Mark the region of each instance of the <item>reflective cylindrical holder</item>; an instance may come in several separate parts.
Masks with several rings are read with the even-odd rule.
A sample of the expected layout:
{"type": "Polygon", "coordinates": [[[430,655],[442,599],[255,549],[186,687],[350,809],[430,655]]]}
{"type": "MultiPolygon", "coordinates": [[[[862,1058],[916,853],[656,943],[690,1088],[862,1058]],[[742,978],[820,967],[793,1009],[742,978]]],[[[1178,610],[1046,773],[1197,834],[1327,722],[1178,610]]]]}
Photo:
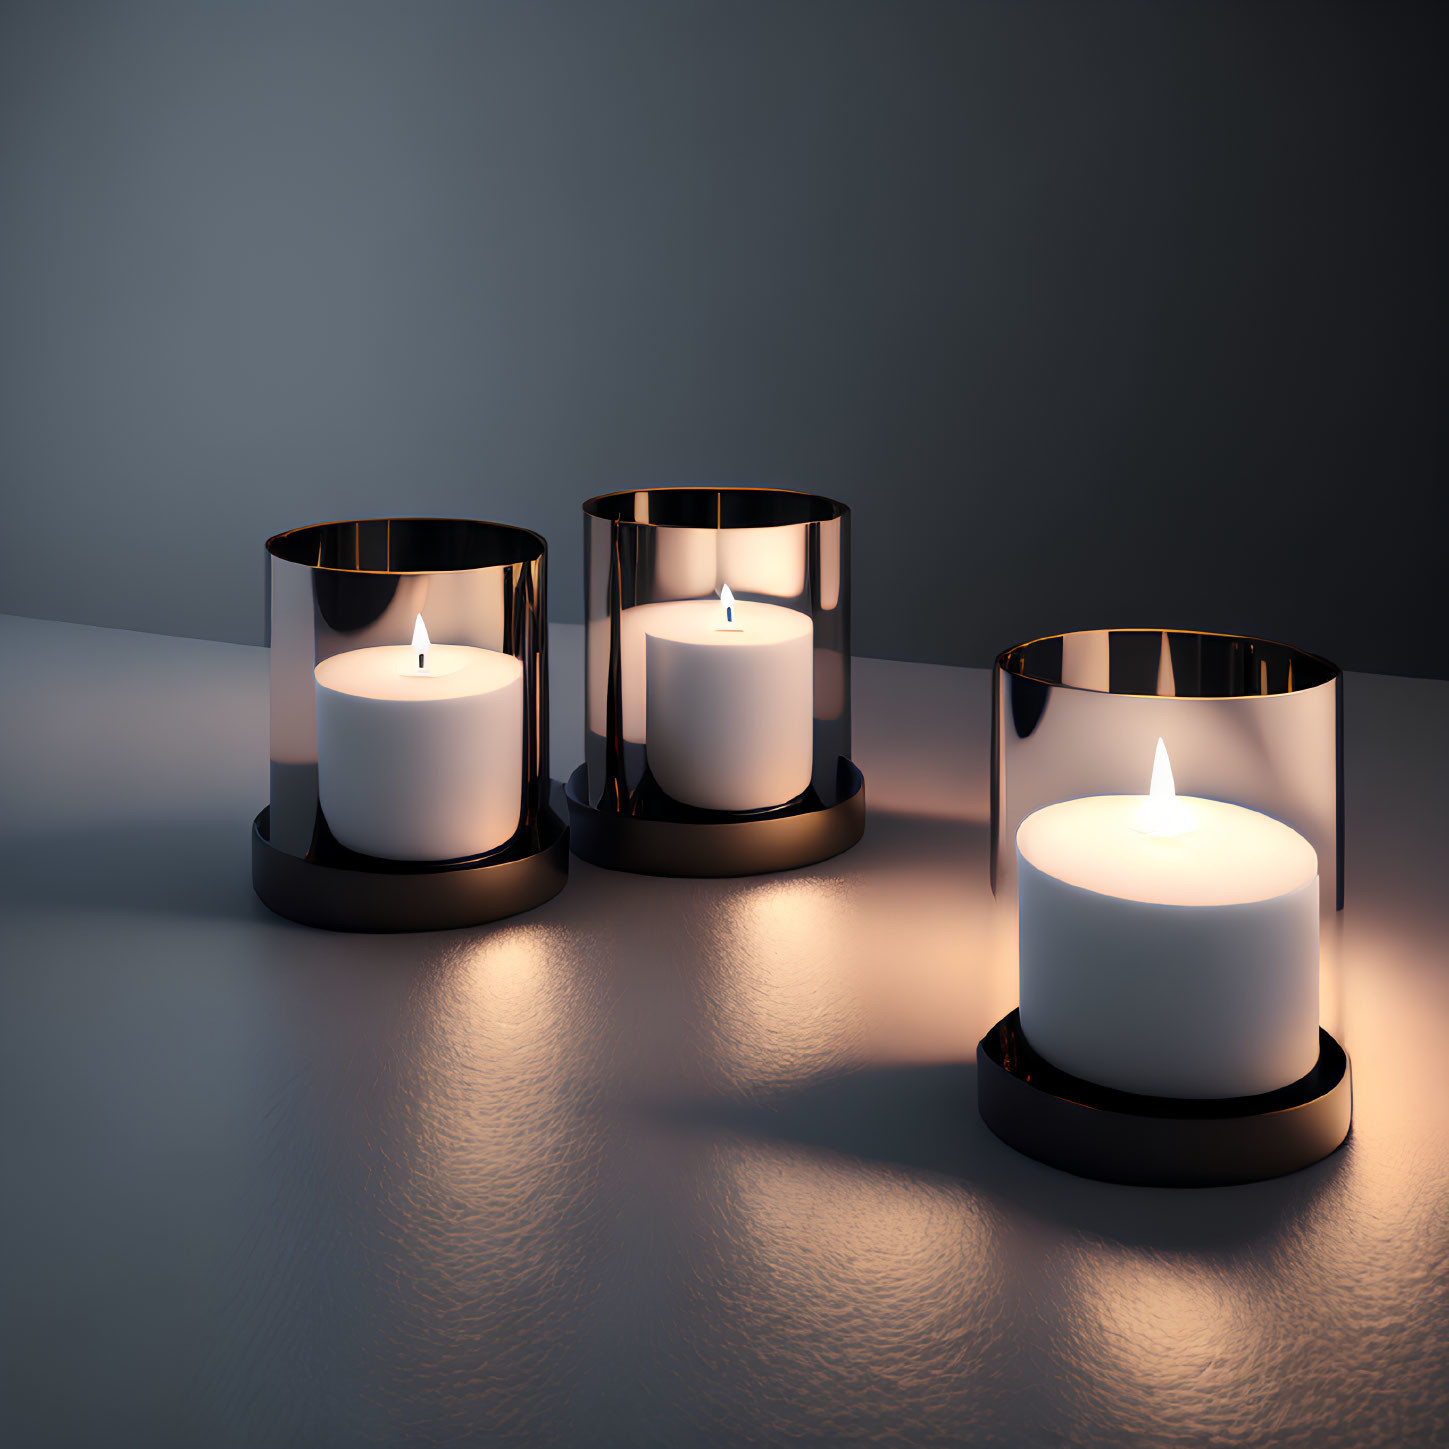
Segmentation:
{"type": "Polygon", "coordinates": [[[568,831],[551,794],[548,766],[546,547],[543,538],[523,529],[472,520],[405,517],[328,523],[282,533],[267,541],[271,759],[270,802],[252,825],[253,888],[268,908],[299,923],[338,930],[382,932],[457,928],[480,924],[535,907],[555,895],[567,880],[568,831]]]}
{"type": "MultiPolygon", "coordinates": [[[[1008,650],[998,658],[994,678],[991,838],[992,884],[999,896],[1018,901],[1018,834],[1023,821],[1044,807],[1091,796],[1142,796],[1158,738],[1165,742],[1179,794],[1229,802],[1280,820],[1305,838],[1317,854],[1320,910],[1327,921],[1343,902],[1342,715],[1340,672],[1329,662],[1281,644],[1235,636],[1156,630],[1110,630],[1057,635],[1008,650]]],[[[1320,1160],[1343,1143],[1352,1125],[1351,1071],[1343,1048],[1320,1027],[1317,1061],[1301,1079],[1257,1095],[1226,1098],[1143,1096],[1073,1075],[1034,1049],[1015,1010],[989,1031],[977,1048],[980,1115],[996,1135],[1028,1156],[1079,1175],[1120,1183],[1161,1186],[1227,1185],[1283,1175],[1320,1160]]],[[[1123,1042],[1131,1042],[1135,1013],[1121,1020],[1123,1042]]],[[[1088,918],[1107,921],[1100,904],[1088,918]]]]}
{"type": "Polygon", "coordinates": [[[865,824],[864,782],[850,756],[849,509],[831,499],[786,490],[675,488],[610,494],[584,504],[587,611],[585,757],[566,787],[574,852],[607,868],[671,876],[735,876],[799,867],[835,855],[859,841],[865,824]]]}
{"type": "Polygon", "coordinates": [[[1342,677],[1335,664],[1287,645],[1239,636],[1168,630],[1123,629],[1067,633],[1016,646],[999,655],[994,669],[991,800],[991,874],[993,889],[1002,900],[1016,900],[1015,836],[1023,819],[1046,804],[1084,796],[1143,793],[1157,738],[1167,742],[1178,793],[1232,802],[1281,820],[1307,838],[1318,854],[1323,914],[1343,906],[1342,677]]]}
{"type": "Polygon", "coordinates": [[[1117,1091],[1062,1072],[1032,1050],[1021,1029],[1019,1013],[1014,1010],[983,1037],[976,1052],[979,1113],[995,1135],[1026,1156],[1080,1176],[1129,1185],[1168,1187],[1225,1186],[1282,1176],[1325,1158],[1345,1141],[1352,1123],[1352,1087],[1348,1057],[1332,1036],[1320,1028],[1318,1062],[1304,1078],[1275,1092],[1228,1099],[1172,1099],[1117,1091]]]}

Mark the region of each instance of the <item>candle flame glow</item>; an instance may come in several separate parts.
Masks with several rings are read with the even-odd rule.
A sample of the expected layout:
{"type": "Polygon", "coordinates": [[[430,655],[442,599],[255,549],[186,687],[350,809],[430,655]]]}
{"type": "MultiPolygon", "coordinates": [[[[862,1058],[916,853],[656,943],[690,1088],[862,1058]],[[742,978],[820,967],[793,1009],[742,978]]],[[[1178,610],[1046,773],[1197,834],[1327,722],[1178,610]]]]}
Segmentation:
{"type": "Polygon", "coordinates": [[[1178,798],[1169,756],[1163,739],[1158,737],[1148,797],[1143,803],[1137,828],[1145,834],[1166,838],[1176,837],[1190,832],[1194,827],[1191,813],[1178,798]]]}
{"type": "Polygon", "coordinates": [[[411,643],[412,650],[417,655],[419,672],[426,672],[427,658],[431,643],[422,615],[418,613],[416,617],[411,643]]]}
{"type": "Polygon", "coordinates": [[[1153,768],[1149,790],[1149,798],[1160,803],[1176,799],[1175,783],[1169,756],[1163,739],[1159,737],[1156,745],[1153,768]]]}
{"type": "Polygon", "coordinates": [[[720,597],[720,601],[725,613],[725,623],[732,626],[736,624],[735,615],[735,597],[727,584],[722,586],[720,597]]]}

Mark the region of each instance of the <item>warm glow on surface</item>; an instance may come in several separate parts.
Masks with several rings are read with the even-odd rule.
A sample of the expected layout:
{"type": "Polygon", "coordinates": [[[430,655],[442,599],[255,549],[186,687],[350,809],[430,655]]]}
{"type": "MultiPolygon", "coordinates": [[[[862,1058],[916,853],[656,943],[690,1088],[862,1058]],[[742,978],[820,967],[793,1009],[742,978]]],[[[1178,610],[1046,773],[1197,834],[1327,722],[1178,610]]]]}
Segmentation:
{"type": "Polygon", "coordinates": [[[714,1219],[707,1236],[728,1254],[710,1329],[725,1354],[746,1353],[768,1332],[780,1363],[794,1376],[840,1375],[848,1381],[860,1375],[907,1383],[930,1345],[959,1340],[966,1325],[994,1319],[1000,1259],[989,1215],[976,1195],[954,1182],[904,1171],[897,1166],[767,1142],[721,1144],[706,1201],[714,1219]]]}
{"type": "Polygon", "coordinates": [[[431,647],[431,642],[421,613],[417,613],[411,643],[411,648],[417,658],[417,667],[419,672],[425,672],[427,668],[428,654],[431,647]]]}
{"type": "Polygon", "coordinates": [[[858,920],[841,883],[828,877],[794,876],[760,881],[721,892],[717,906],[696,916],[694,931],[709,941],[712,954],[707,983],[713,1064],[732,1085],[757,1087],[802,1082],[857,1058],[865,1032],[856,974],[841,967],[858,920]]]}
{"type": "Polygon", "coordinates": [[[1141,810],[1138,828],[1144,833],[1159,837],[1176,837],[1193,831],[1196,823],[1186,804],[1177,796],[1169,756],[1163,739],[1159,737],[1157,741],[1148,797],[1141,810]]]}
{"type": "Polygon", "coordinates": [[[1266,1311],[1254,1274],[1189,1253],[1176,1254],[1129,1248],[1115,1255],[1084,1256],[1066,1273],[1067,1290],[1062,1299],[1063,1320],[1056,1328],[1059,1350],[1072,1365],[1084,1392],[1083,1417],[1100,1432],[1151,1421],[1163,1435],[1199,1443],[1207,1440],[1234,1385],[1272,1375],[1263,1369],[1265,1355],[1271,1365],[1273,1345],[1261,1337],[1266,1311]]]}
{"type": "MultiPolygon", "coordinates": [[[[377,1272],[404,1287],[395,1297],[393,1337],[384,1348],[389,1360],[437,1382],[479,1354],[480,1304],[499,1304],[497,1334],[557,1343],[583,1310],[589,1290],[580,1255],[577,1201],[599,1172],[600,1136],[583,1122],[580,1082],[598,1079],[599,1049],[590,994],[579,988],[581,957],[569,931],[530,923],[497,926],[491,934],[446,933],[436,953],[422,962],[406,961],[412,986],[394,1029],[402,1049],[378,1071],[390,1085],[376,1119],[368,1119],[369,1146],[377,1163],[368,1191],[382,1204],[388,1226],[377,1235],[377,1272]]],[[[519,1386],[514,1394],[514,1415],[534,1412],[542,1396],[519,1386]]]]}
{"type": "Polygon", "coordinates": [[[557,931],[532,923],[500,927],[479,938],[462,938],[437,956],[409,1001],[408,1029],[417,1075],[401,1088],[409,1112],[409,1192],[436,1205],[417,1217],[450,1233],[457,1203],[467,1202],[474,1220],[488,1218],[516,1229],[518,1222],[536,1220],[558,1185],[561,1163],[568,1159],[570,1072],[591,1060],[583,1030],[588,1014],[579,1012],[572,993],[577,961],[568,941],[557,931]]]}

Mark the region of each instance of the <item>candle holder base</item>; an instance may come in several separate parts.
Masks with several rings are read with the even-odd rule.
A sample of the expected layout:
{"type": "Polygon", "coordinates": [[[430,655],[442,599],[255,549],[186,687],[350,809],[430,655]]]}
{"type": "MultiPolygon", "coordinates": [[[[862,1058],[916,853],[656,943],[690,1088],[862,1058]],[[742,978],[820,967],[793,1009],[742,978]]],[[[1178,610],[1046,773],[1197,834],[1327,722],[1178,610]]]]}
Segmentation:
{"type": "Polygon", "coordinates": [[[984,1036],[977,1048],[979,1113],[993,1133],[1016,1150],[1046,1164],[1080,1176],[1121,1184],[1167,1187],[1217,1186],[1257,1181],[1288,1174],[1325,1158],[1345,1142],[1352,1117],[1351,1069],[1345,1051],[1329,1033],[1320,1029],[1320,1056],[1312,1072],[1285,1088],[1256,1096],[1225,1099],[1156,1098],[1098,1086],[1058,1070],[1029,1047],[1015,1009],[984,1036]]]}
{"type": "Polygon", "coordinates": [[[866,813],[863,775],[851,761],[841,758],[841,796],[833,803],[763,815],[709,818],[709,812],[697,812],[699,819],[662,819],[597,808],[586,801],[587,769],[583,764],[575,770],[566,787],[573,853],[590,863],[618,871],[673,877],[725,877],[761,874],[802,867],[835,856],[855,845],[864,833],[866,813]]]}
{"type": "Polygon", "coordinates": [[[555,803],[542,812],[536,833],[493,855],[446,863],[388,861],[355,854],[328,839],[304,858],[276,848],[269,839],[270,806],[257,815],[252,828],[252,878],[256,894],[271,911],[304,925],[339,931],[379,933],[456,929],[480,925],[535,908],[555,896],[568,881],[569,832],[555,803]]]}

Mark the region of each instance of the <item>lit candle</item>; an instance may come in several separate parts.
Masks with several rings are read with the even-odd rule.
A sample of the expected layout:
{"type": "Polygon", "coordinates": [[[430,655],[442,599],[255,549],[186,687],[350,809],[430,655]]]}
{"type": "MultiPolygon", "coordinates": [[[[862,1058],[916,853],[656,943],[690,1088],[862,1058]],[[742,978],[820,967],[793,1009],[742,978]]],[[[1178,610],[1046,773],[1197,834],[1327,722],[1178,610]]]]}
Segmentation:
{"type": "Polygon", "coordinates": [[[418,614],[411,644],[365,648],[332,656],[315,668],[319,799],[332,836],[351,850],[386,859],[439,861],[480,854],[505,843],[518,828],[522,783],[523,683],[521,660],[500,652],[468,646],[433,645],[418,614]]]}
{"type": "Polygon", "coordinates": [[[726,584],[719,597],[665,602],[631,607],[621,615],[620,697],[623,738],[647,744],[649,768],[660,787],[678,802],[713,810],[746,811],[775,807],[796,797],[810,785],[813,755],[813,622],[808,614],[779,605],[736,600],[726,584]]]}
{"type": "Polygon", "coordinates": [[[1095,796],[1049,805],[1026,818],[1018,832],[1021,1023],[1032,1048],[1066,1073],[1138,1094],[1186,1098],[1220,1098],[1258,1094],[1288,1085],[1312,1070],[1318,1055],[1318,863],[1313,847],[1298,832],[1266,815],[1224,802],[1175,795],[1166,748],[1159,739],[1149,796],[1095,796]]]}

